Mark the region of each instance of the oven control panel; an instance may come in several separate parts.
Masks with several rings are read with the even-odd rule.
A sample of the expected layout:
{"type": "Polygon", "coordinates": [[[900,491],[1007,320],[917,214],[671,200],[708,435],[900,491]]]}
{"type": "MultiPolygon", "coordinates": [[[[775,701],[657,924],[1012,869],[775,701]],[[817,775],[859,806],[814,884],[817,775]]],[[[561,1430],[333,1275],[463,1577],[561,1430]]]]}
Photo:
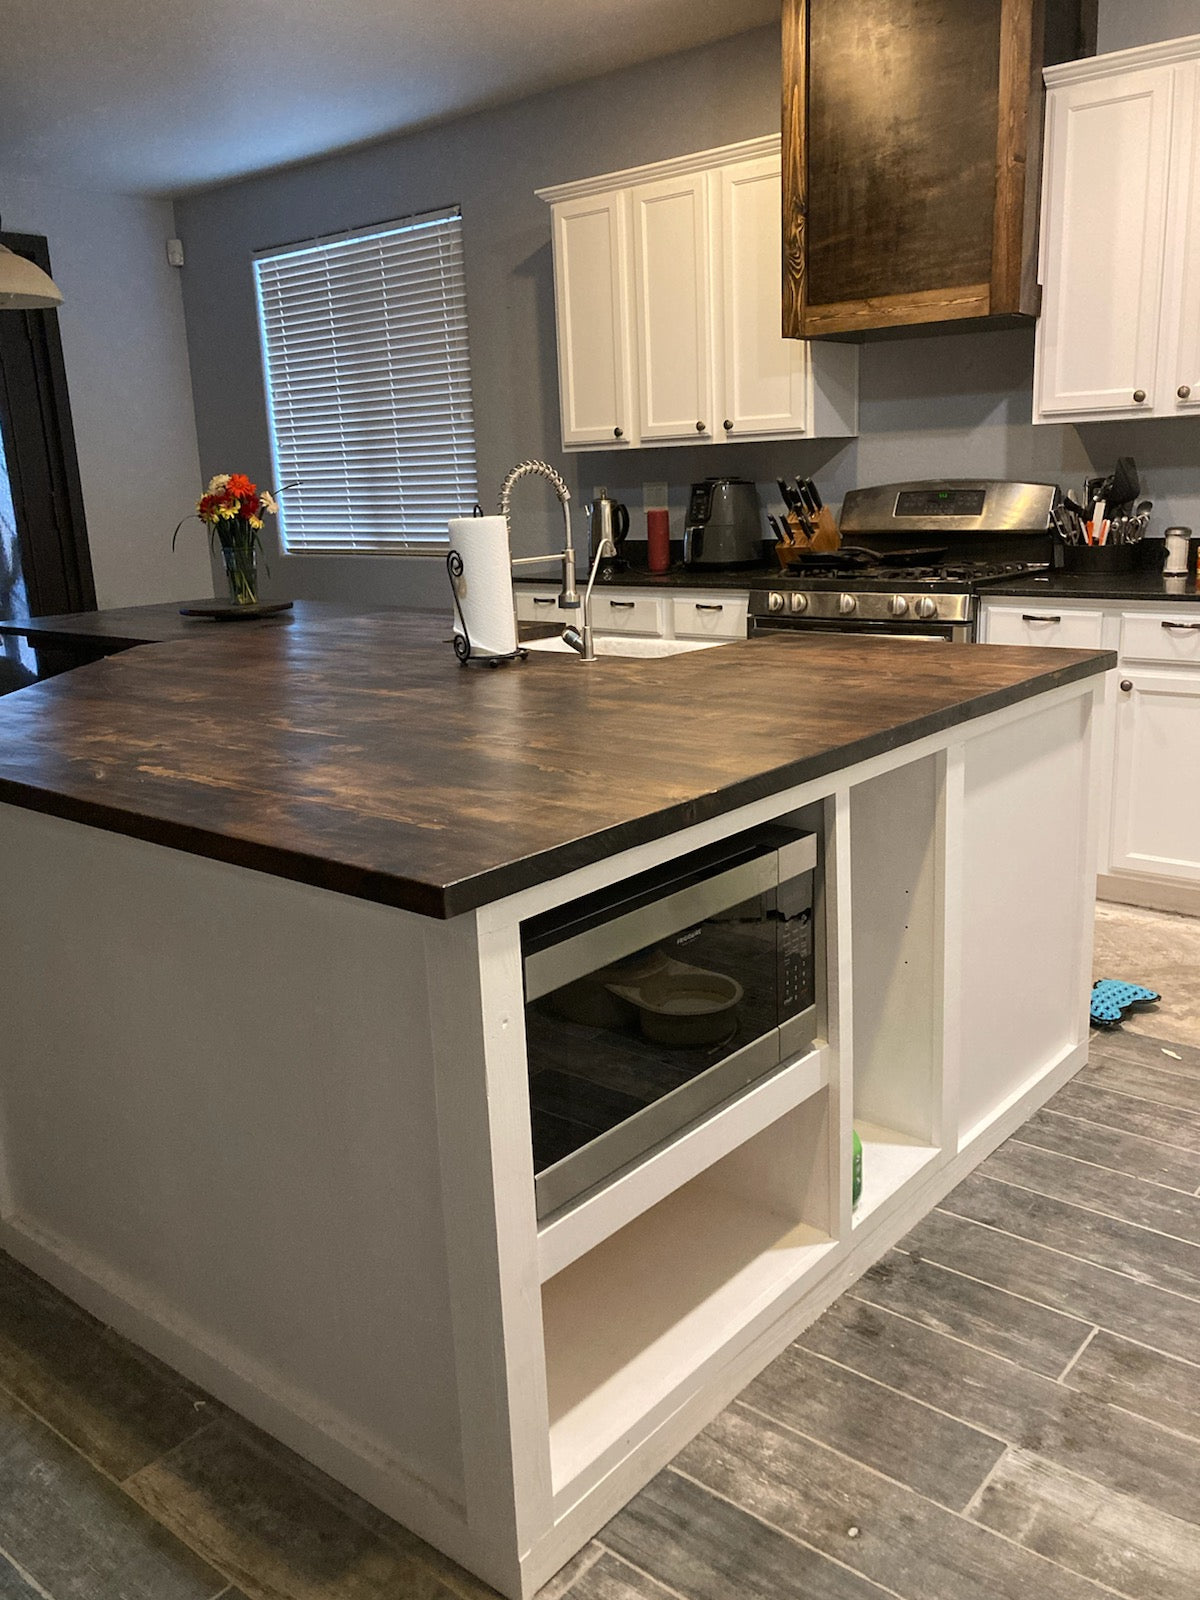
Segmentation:
{"type": "Polygon", "coordinates": [[[930,622],[957,624],[970,622],[974,615],[974,596],[962,593],[897,593],[856,589],[852,591],[755,591],[750,596],[750,616],[792,617],[816,620],[930,622]]]}

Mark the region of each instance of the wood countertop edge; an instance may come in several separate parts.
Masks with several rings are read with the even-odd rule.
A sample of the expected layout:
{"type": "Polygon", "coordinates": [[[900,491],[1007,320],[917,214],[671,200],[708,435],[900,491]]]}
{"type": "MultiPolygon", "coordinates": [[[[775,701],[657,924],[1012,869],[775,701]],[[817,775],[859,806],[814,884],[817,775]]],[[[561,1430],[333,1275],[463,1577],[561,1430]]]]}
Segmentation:
{"type": "Polygon", "coordinates": [[[936,734],[1114,668],[1118,659],[1113,651],[1089,652],[1047,671],[815,755],[788,762],[755,775],[456,880],[438,883],[304,852],[43,788],[0,776],[0,802],[343,895],[442,920],[462,915],[636,846],[649,843],[936,734]]]}

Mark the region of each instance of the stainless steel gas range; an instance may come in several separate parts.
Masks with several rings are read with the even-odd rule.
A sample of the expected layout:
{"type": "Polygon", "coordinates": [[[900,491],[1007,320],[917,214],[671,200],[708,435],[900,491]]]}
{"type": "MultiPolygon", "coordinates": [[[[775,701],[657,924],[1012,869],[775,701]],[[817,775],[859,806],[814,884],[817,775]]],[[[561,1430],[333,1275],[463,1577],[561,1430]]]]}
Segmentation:
{"type": "Polygon", "coordinates": [[[840,520],[843,549],[826,556],[808,555],[750,598],[751,630],[831,631],[968,642],[975,637],[979,591],[1001,579],[1047,568],[1052,556],[1051,513],[1060,496],[1056,485],[988,480],[949,479],[892,484],[848,492],[840,520]]]}

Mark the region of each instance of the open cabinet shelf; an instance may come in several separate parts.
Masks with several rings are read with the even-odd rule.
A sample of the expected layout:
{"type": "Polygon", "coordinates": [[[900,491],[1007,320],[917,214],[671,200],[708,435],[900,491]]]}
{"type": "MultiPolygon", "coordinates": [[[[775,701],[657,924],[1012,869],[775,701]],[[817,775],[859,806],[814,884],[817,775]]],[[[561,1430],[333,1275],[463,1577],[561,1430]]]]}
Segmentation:
{"type": "Polygon", "coordinates": [[[863,1146],[863,1193],[852,1215],[855,1230],[939,1156],[943,1059],[944,889],[943,765],[939,757],[931,756],[853,787],[850,798],[852,978],[855,999],[852,1029],[852,1120],[863,1146]]]}
{"type": "Polygon", "coordinates": [[[859,1119],[854,1123],[863,1147],[863,1189],[858,1204],[854,1209],[853,1224],[857,1229],[881,1205],[888,1201],[940,1154],[939,1147],[922,1142],[912,1136],[859,1119]]]}
{"type": "Polygon", "coordinates": [[[543,1287],[543,1322],[549,1404],[552,1481],[555,1492],[597,1480],[664,1407],[671,1408],[699,1382],[730,1340],[775,1314],[778,1301],[832,1250],[828,1092],[823,1091],[783,1115],[548,1280],[543,1287]]]}

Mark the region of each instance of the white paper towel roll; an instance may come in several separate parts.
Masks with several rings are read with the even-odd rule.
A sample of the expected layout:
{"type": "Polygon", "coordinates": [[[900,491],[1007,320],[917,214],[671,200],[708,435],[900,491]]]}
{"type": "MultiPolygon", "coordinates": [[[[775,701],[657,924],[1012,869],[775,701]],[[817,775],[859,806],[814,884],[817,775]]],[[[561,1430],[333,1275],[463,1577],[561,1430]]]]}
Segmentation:
{"type": "MultiPolygon", "coordinates": [[[[464,571],[454,583],[468,638],[474,654],[509,655],[516,651],[517,640],[508,526],[505,517],[497,516],[455,518],[449,521],[450,548],[461,556],[464,571]]],[[[461,633],[462,628],[456,615],[455,631],[461,633]]]]}

